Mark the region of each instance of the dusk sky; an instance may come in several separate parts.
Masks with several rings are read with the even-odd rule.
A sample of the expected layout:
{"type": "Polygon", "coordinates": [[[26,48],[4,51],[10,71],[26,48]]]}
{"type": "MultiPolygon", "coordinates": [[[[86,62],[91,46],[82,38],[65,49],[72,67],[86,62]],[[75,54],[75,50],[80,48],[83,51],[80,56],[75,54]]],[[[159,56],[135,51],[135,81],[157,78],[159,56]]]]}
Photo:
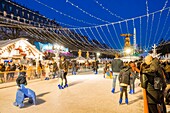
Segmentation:
{"type": "MultiPolygon", "coordinates": [[[[102,43],[106,43],[109,46],[116,49],[120,49],[124,46],[124,42],[123,37],[120,36],[121,33],[129,33],[133,34],[134,26],[136,29],[137,44],[141,46],[146,49],[150,47],[155,43],[157,43],[161,39],[170,40],[170,19],[169,15],[170,11],[170,1],[166,0],[12,0],[31,9],[37,11],[41,14],[51,19],[55,19],[61,26],[69,28],[74,31],[81,34],[86,36],[90,39],[96,39],[102,43]],[[146,16],[140,17],[140,16],[149,14],[146,16]],[[117,22],[120,21],[120,23],[117,22]],[[163,10],[161,11],[158,10],[163,10]]],[[[133,44],[133,39],[131,36],[131,44],[133,44]]]]}

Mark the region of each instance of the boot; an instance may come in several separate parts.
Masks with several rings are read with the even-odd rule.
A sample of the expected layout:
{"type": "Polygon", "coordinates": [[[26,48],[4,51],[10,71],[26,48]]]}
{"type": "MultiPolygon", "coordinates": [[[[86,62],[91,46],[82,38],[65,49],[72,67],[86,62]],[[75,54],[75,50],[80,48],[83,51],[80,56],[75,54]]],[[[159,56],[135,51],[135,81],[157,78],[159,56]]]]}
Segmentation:
{"type": "Polygon", "coordinates": [[[119,99],[119,104],[122,104],[122,98],[119,99]]]}
{"type": "Polygon", "coordinates": [[[115,88],[113,88],[111,92],[114,93],[115,92],[115,88]]]}
{"type": "Polygon", "coordinates": [[[126,104],[128,104],[128,98],[126,98],[125,101],[126,104]]]}

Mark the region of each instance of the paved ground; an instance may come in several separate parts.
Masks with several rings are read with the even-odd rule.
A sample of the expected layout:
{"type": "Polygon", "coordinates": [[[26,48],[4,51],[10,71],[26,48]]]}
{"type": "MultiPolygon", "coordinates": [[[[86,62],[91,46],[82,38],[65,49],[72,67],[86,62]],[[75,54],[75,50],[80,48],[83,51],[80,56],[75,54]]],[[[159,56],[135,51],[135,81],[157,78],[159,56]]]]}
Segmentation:
{"type": "Polygon", "coordinates": [[[143,106],[142,93],[140,87],[136,87],[136,94],[132,95],[129,95],[129,105],[124,104],[120,105],[118,104],[119,98],[119,87],[117,87],[116,92],[117,93],[113,94],[111,92],[112,79],[104,79],[102,75],[102,74],[95,75],[91,73],[92,74],[80,75],[68,76],[69,86],[69,87],[63,90],[59,90],[57,86],[58,82],[59,84],[59,79],[55,79],[47,81],[39,81],[33,82],[28,84],[27,87],[30,88],[36,92],[37,98],[37,104],[36,106],[28,104],[25,100],[25,107],[21,109],[12,105],[15,100],[15,96],[17,88],[18,87],[11,87],[0,89],[0,113],[143,113],[143,106]]]}

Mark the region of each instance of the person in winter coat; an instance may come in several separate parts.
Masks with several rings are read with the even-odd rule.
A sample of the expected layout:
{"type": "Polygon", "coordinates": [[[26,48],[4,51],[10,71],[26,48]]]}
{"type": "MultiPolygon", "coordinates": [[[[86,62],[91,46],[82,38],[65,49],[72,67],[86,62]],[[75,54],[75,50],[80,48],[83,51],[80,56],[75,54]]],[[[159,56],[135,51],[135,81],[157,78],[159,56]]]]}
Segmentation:
{"type": "Polygon", "coordinates": [[[123,61],[118,58],[118,56],[116,56],[116,59],[115,57],[111,63],[111,67],[113,74],[112,73],[113,77],[113,80],[112,91],[110,92],[114,93],[115,91],[116,84],[117,76],[119,75],[120,71],[123,66],[123,61]]]}
{"type": "Polygon", "coordinates": [[[128,104],[128,97],[127,88],[130,83],[130,75],[135,73],[132,73],[132,70],[130,66],[125,66],[123,67],[122,67],[121,71],[120,71],[118,79],[119,79],[120,85],[121,89],[120,87],[121,90],[120,95],[119,104],[121,104],[123,99],[122,100],[123,94],[124,92],[125,94],[125,103],[128,104]]]}
{"type": "Polygon", "coordinates": [[[59,89],[62,89],[68,87],[67,80],[66,76],[68,72],[68,68],[69,64],[67,60],[66,62],[66,59],[63,57],[61,57],[59,63],[59,74],[61,81],[59,85],[58,84],[59,89]],[[65,82],[65,84],[63,84],[63,79],[65,82]],[[64,85],[64,86],[63,87],[63,85],[64,85]]]}
{"type": "Polygon", "coordinates": [[[135,63],[131,61],[129,64],[132,70],[133,75],[132,73],[130,76],[130,90],[129,94],[134,94],[135,92],[135,79],[138,78],[139,79],[138,73],[139,75],[140,71],[138,68],[137,68],[135,63]]]}
{"type": "Polygon", "coordinates": [[[24,66],[21,65],[19,68],[20,73],[19,74],[18,78],[16,80],[17,85],[20,87],[21,84],[27,85],[26,74],[26,70],[25,72],[24,66]]]}
{"type": "Polygon", "coordinates": [[[148,105],[149,113],[159,113],[160,110],[161,112],[162,113],[166,113],[166,107],[164,101],[164,93],[163,93],[166,87],[166,84],[165,79],[163,75],[163,72],[159,63],[158,59],[154,58],[154,60],[152,56],[149,56],[145,57],[145,63],[142,64],[141,67],[140,71],[141,87],[145,89],[146,89],[146,94],[148,105]],[[158,78],[159,76],[159,80],[158,78]]]}

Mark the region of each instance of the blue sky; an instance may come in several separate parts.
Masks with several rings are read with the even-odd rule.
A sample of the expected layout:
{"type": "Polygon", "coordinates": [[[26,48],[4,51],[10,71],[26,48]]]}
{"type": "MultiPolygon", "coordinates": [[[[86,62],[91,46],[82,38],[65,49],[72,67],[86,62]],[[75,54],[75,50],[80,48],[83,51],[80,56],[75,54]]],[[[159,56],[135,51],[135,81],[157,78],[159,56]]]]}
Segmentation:
{"type": "MultiPolygon", "coordinates": [[[[143,46],[141,47],[147,48],[158,42],[162,37],[166,40],[170,39],[170,29],[169,31],[170,24],[169,9],[163,10],[161,14],[160,12],[154,14],[154,16],[150,13],[160,10],[164,7],[166,8],[170,7],[170,1],[166,0],[68,0],[66,3],[66,0],[28,0],[13,0],[29,8],[41,12],[39,13],[47,17],[66,24],[68,24],[71,26],[68,26],[61,24],[63,27],[74,28],[75,26],[78,27],[74,29],[77,33],[81,33],[84,35],[89,37],[89,39],[98,39],[101,43],[105,43],[113,48],[117,49],[121,49],[124,45],[124,41],[120,34],[123,33],[129,33],[133,34],[133,29],[135,25],[137,33],[137,44],[143,46]],[[146,15],[147,13],[151,15],[135,19],[134,22],[132,18],[138,17],[142,15],[146,15]],[[115,24],[113,23],[127,19],[131,19],[126,21],[115,24]],[[68,17],[69,16],[75,18],[73,19],[68,17]],[[75,20],[82,20],[80,22],[75,20]],[[68,15],[66,17],[64,14],[68,15]],[[98,35],[97,31],[100,33],[98,35]],[[55,12],[59,11],[60,13],[55,12]],[[81,12],[80,7],[82,10],[81,12]],[[75,7],[78,6],[78,8],[75,7]],[[141,20],[141,25],[140,23],[141,20]]],[[[133,43],[133,39],[131,37],[131,43],[133,43]]]]}

